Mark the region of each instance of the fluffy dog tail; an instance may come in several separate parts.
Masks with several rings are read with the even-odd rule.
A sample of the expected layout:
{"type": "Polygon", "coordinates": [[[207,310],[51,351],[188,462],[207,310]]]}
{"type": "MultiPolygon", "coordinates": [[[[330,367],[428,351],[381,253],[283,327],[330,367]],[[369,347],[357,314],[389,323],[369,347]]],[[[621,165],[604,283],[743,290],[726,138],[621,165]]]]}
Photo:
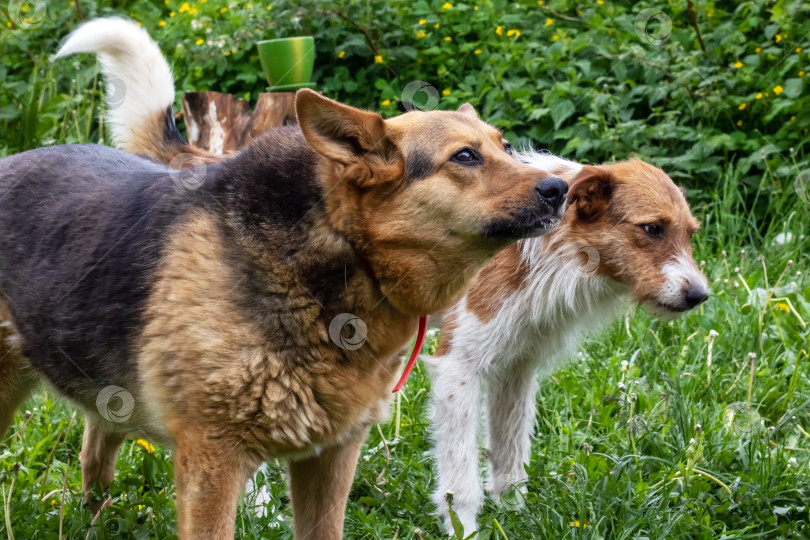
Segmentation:
{"type": "Polygon", "coordinates": [[[80,26],[70,34],[55,56],[60,57],[83,52],[98,53],[106,83],[107,120],[111,128],[114,141],[119,148],[135,154],[143,154],[180,169],[191,155],[213,160],[212,155],[187,143],[176,127],[172,108],[175,94],[171,70],[157,45],[146,32],[131,21],[113,17],[95,19],[80,26]]]}

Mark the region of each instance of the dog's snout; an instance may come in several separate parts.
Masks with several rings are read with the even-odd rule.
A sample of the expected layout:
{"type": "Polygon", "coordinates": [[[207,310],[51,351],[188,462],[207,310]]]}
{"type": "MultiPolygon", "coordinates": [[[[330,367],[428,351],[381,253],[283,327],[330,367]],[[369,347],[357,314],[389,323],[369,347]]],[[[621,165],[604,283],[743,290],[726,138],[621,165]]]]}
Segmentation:
{"type": "Polygon", "coordinates": [[[564,201],[569,187],[566,182],[559,178],[545,178],[539,182],[535,188],[535,190],[541,198],[554,208],[558,208],[564,201]]]}
{"type": "Polygon", "coordinates": [[[684,294],[684,298],[685,302],[689,309],[691,309],[699,305],[708,299],[708,294],[707,290],[701,287],[689,287],[684,294]]]}

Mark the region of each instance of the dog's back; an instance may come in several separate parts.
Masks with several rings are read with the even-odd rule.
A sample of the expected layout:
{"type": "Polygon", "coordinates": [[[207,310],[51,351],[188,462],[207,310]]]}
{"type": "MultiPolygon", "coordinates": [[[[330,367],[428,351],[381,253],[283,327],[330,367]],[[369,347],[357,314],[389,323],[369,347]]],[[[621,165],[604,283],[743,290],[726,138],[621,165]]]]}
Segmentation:
{"type": "Polygon", "coordinates": [[[165,234],[177,214],[176,206],[181,201],[165,166],[112,149],[93,145],[74,145],[39,149],[0,160],[0,284],[23,339],[24,352],[34,366],[46,373],[55,375],[51,379],[58,388],[70,395],[78,388],[72,381],[82,380],[81,388],[88,388],[85,373],[91,373],[96,387],[120,383],[131,357],[121,346],[129,341],[124,337],[134,328],[145,298],[145,282],[158,253],[161,236],[165,234]],[[116,357],[116,362],[100,361],[109,356],[116,357]],[[84,313],[83,317],[76,320],[76,313],[84,313]]]}

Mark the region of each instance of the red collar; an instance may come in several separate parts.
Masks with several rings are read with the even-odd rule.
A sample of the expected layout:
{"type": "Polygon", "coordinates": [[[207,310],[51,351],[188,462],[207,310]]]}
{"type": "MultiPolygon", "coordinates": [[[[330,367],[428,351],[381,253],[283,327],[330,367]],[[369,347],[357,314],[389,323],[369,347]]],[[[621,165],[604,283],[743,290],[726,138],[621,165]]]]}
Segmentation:
{"type": "MultiPolygon", "coordinates": [[[[407,363],[404,371],[391,393],[397,393],[404,385],[414,367],[425,340],[427,327],[427,314],[419,317],[418,331],[416,341],[410,357],[407,363]]],[[[379,282],[371,264],[352,243],[353,248],[363,267],[366,272],[375,285],[379,288],[379,282]]]]}

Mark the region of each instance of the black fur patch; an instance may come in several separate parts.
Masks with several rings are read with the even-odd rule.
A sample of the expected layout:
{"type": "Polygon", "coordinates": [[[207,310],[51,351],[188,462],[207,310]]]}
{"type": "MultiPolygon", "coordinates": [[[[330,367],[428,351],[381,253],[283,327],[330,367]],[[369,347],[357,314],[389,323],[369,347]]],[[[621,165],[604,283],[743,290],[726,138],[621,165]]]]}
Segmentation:
{"type": "Polygon", "coordinates": [[[409,182],[423,179],[429,176],[433,171],[434,167],[432,154],[420,149],[415,151],[406,159],[405,170],[405,180],[409,182]]]}

